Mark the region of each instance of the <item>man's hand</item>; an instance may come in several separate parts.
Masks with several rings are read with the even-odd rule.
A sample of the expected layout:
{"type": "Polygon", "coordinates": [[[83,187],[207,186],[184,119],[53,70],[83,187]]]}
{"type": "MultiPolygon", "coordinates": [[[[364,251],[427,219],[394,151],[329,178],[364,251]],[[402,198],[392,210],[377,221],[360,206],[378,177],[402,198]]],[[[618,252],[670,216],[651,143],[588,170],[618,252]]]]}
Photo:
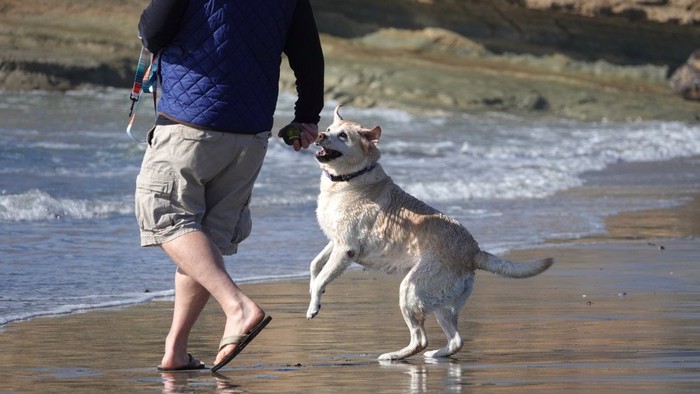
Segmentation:
{"type": "Polygon", "coordinates": [[[316,141],[318,134],[318,128],[317,124],[293,122],[279,130],[278,136],[283,138],[286,144],[292,145],[295,151],[299,151],[302,149],[306,149],[316,141]]]}

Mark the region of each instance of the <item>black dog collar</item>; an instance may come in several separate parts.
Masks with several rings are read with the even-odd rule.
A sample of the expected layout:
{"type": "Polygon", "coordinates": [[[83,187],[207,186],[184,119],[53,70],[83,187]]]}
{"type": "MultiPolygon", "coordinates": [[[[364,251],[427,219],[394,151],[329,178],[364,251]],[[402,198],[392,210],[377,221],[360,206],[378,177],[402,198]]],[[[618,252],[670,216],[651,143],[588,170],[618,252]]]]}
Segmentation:
{"type": "Polygon", "coordinates": [[[331,175],[328,171],[324,171],[324,173],[331,181],[336,182],[345,182],[370,171],[376,167],[376,163],[373,164],[359,171],[350,174],[340,175],[331,175]]]}

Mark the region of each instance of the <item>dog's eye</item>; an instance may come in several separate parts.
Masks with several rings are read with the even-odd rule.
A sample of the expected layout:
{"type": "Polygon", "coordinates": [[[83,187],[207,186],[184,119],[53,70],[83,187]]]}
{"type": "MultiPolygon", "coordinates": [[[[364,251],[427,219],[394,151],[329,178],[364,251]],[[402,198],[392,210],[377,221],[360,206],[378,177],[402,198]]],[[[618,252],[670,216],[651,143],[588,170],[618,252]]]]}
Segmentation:
{"type": "Polygon", "coordinates": [[[338,138],[342,140],[347,140],[348,136],[347,135],[345,132],[342,132],[338,134],[338,138]]]}

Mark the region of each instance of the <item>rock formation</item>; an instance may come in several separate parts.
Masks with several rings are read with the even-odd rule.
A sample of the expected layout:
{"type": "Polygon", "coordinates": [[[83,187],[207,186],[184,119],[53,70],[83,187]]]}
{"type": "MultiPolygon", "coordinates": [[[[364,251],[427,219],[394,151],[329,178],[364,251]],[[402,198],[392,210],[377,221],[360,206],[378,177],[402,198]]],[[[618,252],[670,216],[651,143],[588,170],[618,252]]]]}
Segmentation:
{"type": "MultiPolygon", "coordinates": [[[[671,93],[667,79],[695,51],[700,40],[700,0],[312,0],[326,56],[327,97],[361,106],[379,105],[423,109],[474,111],[489,110],[522,112],[587,119],[695,119],[697,102],[686,102],[671,93]]],[[[92,85],[130,87],[139,48],[136,29],[139,15],[149,0],[0,0],[0,90],[63,90],[92,85]]],[[[287,69],[283,74],[282,88],[294,90],[292,75],[287,69]]]]}
{"type": "Polygon", "coordinates": [[[700,50],[697,50],[691,54],[686,63],[677,70],[672,76],[669,83],[673,92],[688,100],[695,100],[700,101],[700,50]]]}

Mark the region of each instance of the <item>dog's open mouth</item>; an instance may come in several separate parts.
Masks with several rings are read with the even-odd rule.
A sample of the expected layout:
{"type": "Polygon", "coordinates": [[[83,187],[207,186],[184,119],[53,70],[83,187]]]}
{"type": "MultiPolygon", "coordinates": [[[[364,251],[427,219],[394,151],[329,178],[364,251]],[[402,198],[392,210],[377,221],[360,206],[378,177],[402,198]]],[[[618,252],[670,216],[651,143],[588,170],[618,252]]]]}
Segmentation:
{"type": "Polygon", "coordinates": [[[316,153],[316,158],[318,161],[323,163],[328,162],[341,156],[343,154],[338,151],[333,150],[324,148],[325,149],[323,149],[316,153]]]}

